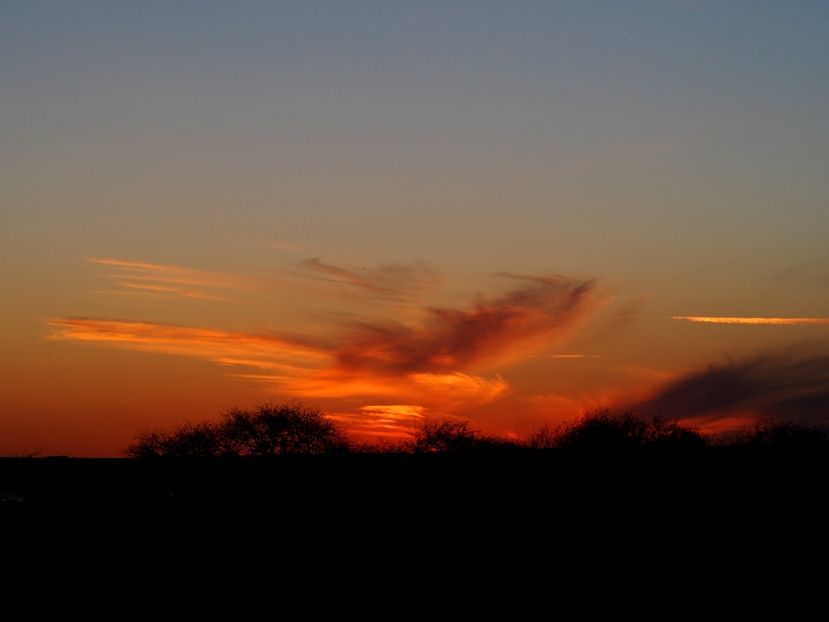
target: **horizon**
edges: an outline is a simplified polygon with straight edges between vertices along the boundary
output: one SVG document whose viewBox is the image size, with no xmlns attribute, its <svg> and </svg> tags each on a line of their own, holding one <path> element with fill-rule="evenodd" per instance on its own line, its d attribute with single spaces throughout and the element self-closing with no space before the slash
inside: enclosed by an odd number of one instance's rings
<svg viewBox="0 0 829 622">
<path fill-rule="evenodd" d="M 0 126 L 5 142 L 0 171 L 0 268 L 6 301 L 0 313 L 0 456 L 38 449 L 55 455 L 118 456 L 141 430 L 175 428 L 186 421 L 214 421 L 231 408 L 297 399 L 320 410 L 358 439 L 399 440 L 427 420 L 465 420 L 485 433 L 512 438 L 604 408 L 662 415 L 715 434 L 780 417 L 807 424 L 829 422 L 829 38 L 829 6 L 819 3 L 636 2 L 629 3 L 421 4 L 362 2 L 347 7 L 311 2 L 278 6 L 249 2 L 42 5 L 16 2 L 0 7 Z"/>
</svg>

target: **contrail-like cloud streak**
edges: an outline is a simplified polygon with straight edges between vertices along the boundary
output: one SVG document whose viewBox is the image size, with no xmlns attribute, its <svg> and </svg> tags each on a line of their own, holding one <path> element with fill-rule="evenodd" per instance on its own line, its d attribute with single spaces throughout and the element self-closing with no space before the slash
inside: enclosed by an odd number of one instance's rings
<svg viewBox="0 0 829 622">
<path fill-rule="evenodd" d="M 717 316 L 672 316 L 671 319 L 696 323 L 726 324 L 743 325 L 763 325 L 786 326 L 811 325 L 829 325 L 829 318 L 825 317 L 739 317 Z"/>
</svg>

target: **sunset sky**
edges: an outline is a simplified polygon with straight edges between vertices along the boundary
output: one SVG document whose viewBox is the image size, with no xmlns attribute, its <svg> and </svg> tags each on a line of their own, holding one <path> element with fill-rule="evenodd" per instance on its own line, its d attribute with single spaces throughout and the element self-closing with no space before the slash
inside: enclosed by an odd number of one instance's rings
<svg viewBox="0 0 829 622">
<path fill-rule="evenodd" d="M 215 418 L 230 407 L 296 398 L 318 407 L 362 439 L 395 439 L 426 418 L 462 418 L 488 432 L 520 436 L 545 422 L 562 422 L 595 407 L 634 408 L 687 420 L 713 431 L 775 414 L 811 421 L 829 414 L 829 8 L 828 2 L 639 0 L 627 2 L 2 2 L 0 10 L 0 452 L 117 456 L 137 432 Z"/>
</svg>

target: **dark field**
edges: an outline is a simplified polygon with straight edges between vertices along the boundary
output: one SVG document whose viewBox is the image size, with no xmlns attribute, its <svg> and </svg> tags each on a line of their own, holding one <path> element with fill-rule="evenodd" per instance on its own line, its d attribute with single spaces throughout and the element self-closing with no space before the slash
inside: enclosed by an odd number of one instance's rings
<svg viewBox="0 0 829 622">
<path fill-rule="evenodd" d="M 309 521 L 406 526 L 493 522 L 503 519 L 564 527 L 599 518 L 609 521 L 640 519 L 705 523 L 726 515 L 754 522 L 774 512 L 800 516 L 805 522 L 824 523 L 829 514 L 825 503 L 829 457 L 822 452 L 782 452 L 711 448 L 690 454 L 670 455 L 661 452 L 587 453 L 560 451 L 507 451 L 496 454 L 360 454 L 193 460 L 78 459 L 74 458 L 0 458 L 0 513 L 6 517 L 55 517 L 68 514 L 112 520 L 140 516 L 162 520 L 177 517 L 214 517 L 228 514 L 277 523 L 304 525 Z"/>
</svg>

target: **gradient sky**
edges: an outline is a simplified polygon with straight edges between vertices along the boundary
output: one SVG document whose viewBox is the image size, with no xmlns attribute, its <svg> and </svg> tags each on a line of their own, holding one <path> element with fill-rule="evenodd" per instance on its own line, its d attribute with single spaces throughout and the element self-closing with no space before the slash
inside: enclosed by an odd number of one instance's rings
<svg viewBox="0 0 829 622">
<path fill-rule="evenodd" d="M 347 2 L 0 2 L 0 400 L 0 455 L 41 448 L 46 454 L 117 455 L 137 431 L 219 416 L 223 409 L 298 396 L 366 437 L 400 433 L 424 417 L 465 417 L 486 431 L 520 435 L 545 421 L 560 421 L 599 405 L 650 404 L 670 412 L 677 394 L 701 411 L 682 414 L 713 427 L 789 407 L 807 419 L 828 413 L 829 347 L 829 4 L 822 2 L 664 0 L 620 2 Z M 688 391 L 719 376 L 739 383 L 741 397 L 688 399 Z"/>
</svg>

